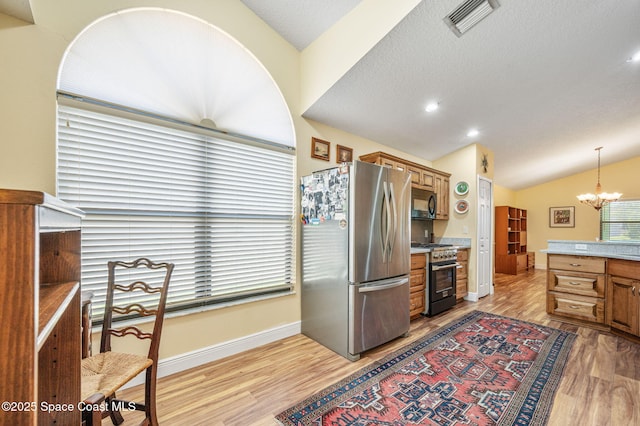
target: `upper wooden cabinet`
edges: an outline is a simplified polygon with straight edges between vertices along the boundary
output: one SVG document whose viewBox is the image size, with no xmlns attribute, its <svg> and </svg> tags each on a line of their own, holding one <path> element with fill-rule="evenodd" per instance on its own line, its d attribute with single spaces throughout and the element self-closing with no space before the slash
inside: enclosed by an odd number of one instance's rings
<svg viewBox="0 0 640 426">
<path fill-rule="evenodd" d="M 437 194 L 437 204 L 436 219 L 449 219 L 449 206 L 450 174 L 434 169 L 382 152 L 373 152 L 375 153 L 366 154 L 359 157 L 361 161 L 373 163 L 387 167 L 407 172 L 411 174 L 412 186 L 432 191 Z"/>
<path fill-rule="evenodd" d="M 442 174 L 439 172 L 434 172 L 434 191 L 437 195 L 436 212 L 436 219 L 440 219 L 449 220 L 449 198 L 450 180 L 449 175 Z"/>
</svg>

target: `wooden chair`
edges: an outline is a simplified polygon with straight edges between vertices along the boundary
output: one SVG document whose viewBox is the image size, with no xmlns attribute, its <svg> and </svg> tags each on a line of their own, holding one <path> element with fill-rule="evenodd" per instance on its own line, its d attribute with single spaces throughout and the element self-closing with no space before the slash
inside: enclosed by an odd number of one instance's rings
<svg viewBox="0 0 640 426">
<path fill-rule="evenodd" d="M 100 349 L 100 353 L 86 358 L 82 360 L 82 398 L 86 403 L 104 398 L 102 406 L 107 407 L 98 418 L 95 413 L 88 410 L 83 413 L 83 419 L 86 425 L 95 424 L 95 419 L 109 416 L 114 425 L 120 425 L 124 420 L 118 408 L 134 409 L 145 412 L 145 420 L 140 424 L 157 425 L 156 404 L 156 387 L 158 356 L 159 347 L 169 283 L 174 266 L 172 263 L 155 263 L 144 257 L 129 263 L 118 261 L 108 262 L 108 283 Z M 144 404 L 116 399 L 116 391 L 143 371 L 146 371 L 145 384 L 145 399 Z M 112 337 L 132 336 L 138 339 L 149 339 L 149 351 L 145 355 L 111 352 Z M 119 318 L 130 319 L 149 316 L 156 316 L 152 332 L 144 332 L 137 327 L 125 324 L 120 327 L 113 324 L 114 314 Z M 118 303 L 126 303 L 126 293 L 141 292 L 149 294 L 143 307 L 139 302 L 117 307 Z M 126 273 L 132 277 L 129 284 L 122 284 L 116 278 L 116 267 L 120 275 Z M 156 279 L 161 286 L 147 284 L 151 281 L 150 274 L 162 275 Z M 144 277 L 144 281 L 135 279 Z"/>
</svg>

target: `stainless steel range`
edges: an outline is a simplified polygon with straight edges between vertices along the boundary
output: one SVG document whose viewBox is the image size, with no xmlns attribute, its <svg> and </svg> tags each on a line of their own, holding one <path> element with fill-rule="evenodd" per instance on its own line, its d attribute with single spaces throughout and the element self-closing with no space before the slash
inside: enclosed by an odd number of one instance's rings
<svg viewBox="0 0 640 426">
<path fill-rule="evenodd" d="M 456 268 L 460 267 L 457 261 L 457 249 L 451 245 L 441 244 L 419 244 L 412 247 L 431 248 L 430 252 L 426 253 L 427 262 L 425 298 L 425 310 L 422 315 L 431 316 L 441 313 L 454 306 L 456 302 Z"/>
</svg>

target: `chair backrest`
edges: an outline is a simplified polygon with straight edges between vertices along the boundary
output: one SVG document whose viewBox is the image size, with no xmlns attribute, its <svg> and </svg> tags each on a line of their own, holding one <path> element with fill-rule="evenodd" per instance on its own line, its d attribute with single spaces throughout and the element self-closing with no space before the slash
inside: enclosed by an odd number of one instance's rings
<svg viewBox="0 0 640 426">
<path fill-rule="evenodd" d="M 102 328 L 100 352 L 106 352 L 111 351 L 111 338 L 130 335 L 140 339 L 150 339 L 148 358 L 157 361 L 159 346 L 170 279 L 174 267 L 173 263 L 155 263 L 144 257 L 131 262 L 113 261 L 108 262 L 108 282 L 104 318 Z M 127 319 L 139 317 L 156 316 L 152 332 L 144 332 L 134 325 L 127 325 L 120 327 L 113 323 L 114 313 Z M 127 293 L 131 294 L 135 292 L 147 294 L 143 303 L 127 303 Z M 127 275 L 127 283 L 122 283 L 120 276 Z"/>
</svg>

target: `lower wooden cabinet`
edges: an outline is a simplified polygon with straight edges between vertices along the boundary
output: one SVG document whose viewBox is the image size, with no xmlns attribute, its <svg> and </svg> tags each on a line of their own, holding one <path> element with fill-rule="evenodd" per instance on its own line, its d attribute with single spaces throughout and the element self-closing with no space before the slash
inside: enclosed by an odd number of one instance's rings
<svg viewBox="0 0 640 426">
<path fill-rule="evenodd" d="M 610 307 L 609 311 L 611 328 L 635 335 L 640 337 L 640 262 L 612 259 L 610 259 L 608 269 L 609 274 L 608 281 L 608 297 L 610 301 Z"/>
<path fill-rule="evenodd" d="M 468 292 L 468 263 L 469 249 L 458 249 L 457 254 L 457 261 L 461 266 L 456 270 L 456 300 L 460 301 L 467 296 Z"/>
<path fill-rule="evenodd" d="M 425 303 L 426 265 L 426 255 L 422 253 L 411 254 L 410 290 L 410 319 L 418 318 L 423 311 L 424 313 Z"/>
<path fill-rule="evenodd" d="M 604 325 L 607 324 L 606 283 L 606 258 L 563 255 L 548 254 L 547 286 L 547 313 L 567 318 Z"/>
<path fill-rule="evenodd" d="M 508 274 L 515 275 L 522 272 L 526 272 L 529 264 L 528 257 L 528 253 L 520 253 L 518 254 L 497 254 L 495 262 L 495 271 L 498 273 L 503 273 Z"/>
<path fill-rule="evenodd" d="M 547 289 L 547 312 L 560 317 L 594 324 L 640 337 L 640 261 L 584 256 L 548 254 Z"/>
<path fill-rule="evenodd" d="M 547 313 L 585 321 L 605 324 L 605 300 L 591 297 L 586 297 L 568 293 L 547 293 Z"/>
</svg>

